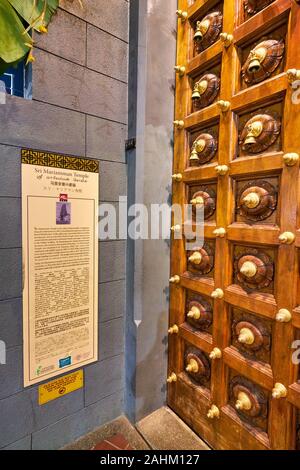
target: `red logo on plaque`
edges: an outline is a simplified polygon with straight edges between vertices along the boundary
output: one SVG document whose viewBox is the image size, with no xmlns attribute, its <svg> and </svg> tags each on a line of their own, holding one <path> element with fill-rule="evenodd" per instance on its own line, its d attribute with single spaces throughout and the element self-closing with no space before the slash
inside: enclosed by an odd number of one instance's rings
<svg viewBox="0 0 300 470">
<path fill-rule="evenodd" d="M 66 194 L 60 194 L 59 200 L 61 201 L 59 202 L 67 202 L 68 200 L 68 195 Z"/>
</svg>

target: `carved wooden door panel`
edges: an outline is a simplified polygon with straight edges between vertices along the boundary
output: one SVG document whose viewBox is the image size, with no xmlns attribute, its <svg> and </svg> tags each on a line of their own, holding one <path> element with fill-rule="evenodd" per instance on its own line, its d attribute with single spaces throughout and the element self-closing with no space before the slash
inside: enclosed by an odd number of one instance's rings
<svg viewBox="0 0 300 470">
<path fill-rule="evenodd" d="M 300 2 L 292 0 L 178 0 L 178 42 L 176 92 L 173 204 L 204 205 L 204 245 L 191 251 L 185 250 L 185 240 L 173 239 L 171 257 L 168 404 L 205 440 L 216 449 L 294 449 L 300 447 L 300 388 L 298 358 L 295 340 L 300 339 L 300 306 L 299 261 L 300 245 L 299 194 L 300 112 L 298 87 L 300 76 Z M 183 227 L 192 226 L 193 222 L 184 221 Z"/>
</svg>

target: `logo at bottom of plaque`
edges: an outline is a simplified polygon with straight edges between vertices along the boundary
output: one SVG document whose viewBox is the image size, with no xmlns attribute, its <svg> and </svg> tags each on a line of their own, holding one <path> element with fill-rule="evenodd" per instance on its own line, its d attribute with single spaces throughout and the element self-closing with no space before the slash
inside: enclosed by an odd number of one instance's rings
<svg viewBox="0 0 300 470">
<path fill-rule="evenodd" d="M 59 368 L 63 368 L 71 365 L 72 363 L 72 357 L 70 356 L 59 360 Z"/>
</svg>

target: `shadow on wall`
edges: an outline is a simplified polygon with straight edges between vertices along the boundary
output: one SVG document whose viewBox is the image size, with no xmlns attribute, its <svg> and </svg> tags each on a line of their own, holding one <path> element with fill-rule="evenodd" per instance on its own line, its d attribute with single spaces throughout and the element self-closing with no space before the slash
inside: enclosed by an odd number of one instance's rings
<svg viewBox="0 0 300 470">
<path fill-rule="evenodd" d="M 136 399 L 136 413 L 137 419 L 139 419 L 154 411 L 153 408 L 153 396 L 161 395 L 166 396 L 167 389 L 166 382 L 167 371 L 165 365 L 167 363 L 168 353 L 168 336 L 166 335 L 161 340 L 161 332 L 165 330 L 166 313 L 165 311 L 161 311 L 157 320 L 157 326 L 156 333 L 153 337 L 153 344 L 146 357 L 142 361 L 138 363 L 134 374 L 131 381 L 131 390 Z M 164 366 L 161 371 L 162 376 L 160 381 L 157 379 L 157 375 L 153 375 L 150 387 L 149 386 L 149 380 L 143 382 L 143 377 L 147 376 L 151 376 L 151 371 L 156 371 L 160 364 Z M 164 350 L 164 356 L 161 355 L 162 347 Z M 166 401 L 161 405 L 166 404 Z M 168 288 L 164 290 L 169 290 Z"/>
</svg>

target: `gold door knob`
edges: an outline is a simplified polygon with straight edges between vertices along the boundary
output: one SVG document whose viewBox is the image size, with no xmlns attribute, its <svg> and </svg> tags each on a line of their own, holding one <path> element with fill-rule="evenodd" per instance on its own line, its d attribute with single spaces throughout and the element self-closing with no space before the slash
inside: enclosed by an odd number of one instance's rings
<svg viewBox="0 0 300 470">
<path fill-rule="evenodd" d="M 296 237 L 293 233 L 289 232 L 283 232 L 279 237 L 279 241 L 283 244 L 289 244 L 289 245 L 293 243 L 294 242 Z"/>
<path fill-rule="evenodd" d="M 255 337 L 252 331 L 248 328 L 242 328 L 239 335 L 238 340 L 241 344 L 252 345 L 255 341 Z"/>
<path fill-rule="evenodd" d="M 287 397 L 287 391 L 286 387 L 282 384 L 280 383 L 276 383 L 272 391 L 272 396 L 274 399 L 278 399 Z"/>
<path fill-rule="evenodd" d="M 240 411 L 242 410 L 247 411 L 251 410 L 252 406 L 252 403 L 248 395 L 244 392 L 239 392 L 237 402 L 236 400 L 235 408 Z"/>
<path fill-rule="evenodd" d="M 183 129 L 184 127 L 184 121 L 182 120 L 176 120 L 173 122 L 175 126 L 176 127 L 180 129 Z"/>
<path fill-rule="evenodd" d="M 249 278 L 250 278 L 254 277 L 257 273 L 257 268 L 256 264 L 250 261 L 248 261 L 244 263 L 240 269 L 240 272 L 245 276 Z"/>
<path fill-rule="evenodd" d="M 220 38 L 222 42 L 223 42 L 225 47 L 229 47 L 233 42 L 233 38 L 234 39 L 232 34 L 229 34 L 225 32 L 224 32 L 220 34 Z"/>
<path fill-rule="evenodd" d="M 292 315 L 290 311 L 286 309 L 280 309 L 276 316 L 276 321 L 280 323 L 289 323 L 292 319 Z"/>
<path fill-rule="evenodd" d="M 167 379 L 167 383 L 171 384 L 172 383 L 177 382 L 177 375 L 173 372 Z"/>
<path fill-rule="evenodd" d="M 290 83 L 292 83 L 297 80 L 300 80 L 300 70 L 294 69 L 290 69 L 286 71 L 287 77 Z"/>
<path fill-rule="evenodd" d="M 180 333 L 179 332 L 179 329 L 177 325 L 175 323 L 173 326 L 168 329 L 168 333 L 171 335 Z"/>
<path fill-rule="evenodd" d="M 172 177 L 173 181 L 177 182 L 181 182 L 183 178 L 183 175 L 179 173 L 177 174 L 172 175 Z"/>
<path fill-rule="evenodd" d="M 203 197 L 201 196 L 199 196 L 195 198 L 190 201 L 191 204 L 194 205 L 199 206 L 203 206 L 205 202 Z"/>
<path fill-rule="evenodd" d="M 181 226 L 179 225 L 175 225 L 173 226 L 172 226 L 170 230 L 175 233 L 176 232 L 180 232 L 181 230 Z"/>
<path fill-rule="evenodd" d="M 220 412 L 219 408 L 215 405 L 212 405 L 207 414 L 207 418 L 212 419 L 219 418 L 220 416 Z"/>
<path fill-rule="evenodd" d="M 190 311 L 187 315 L 188 318 L 192 318 L 196 320 L 199 320 L 201 316 L 201 312 L 199 308 L 195 306 L 193 306 Z"/>
<path fill-rule="evenodd" d="M 218 348 L 214 348 L 210 354 L 209 357 L 211 360 L 220 359 L 222 356 L 222 351 Z"/>
<path fill-rule="evenodd" d="M 222 289 L 218 288 L 212 292 L 211 297 L 214 299 L 222 299 L 224 297 L 224 293 Z"/>
<path fill-rule="evenodd" d="M 222 112 L 226 112 L 230 109 L 231 103 L 228 101 L 223 100 L 219 100 L 217 103 L 217 104 L 221 110 Z"/>
<path fill-rule="evenodd" d="M 197 373 L 199 371 L 199 367 L 197 361 L 195 359 L 191 359 L 189 362 L 189 363 L 186 367 L 186 371 L 192 373 Z"/>
<path fill-rule="evenodd" d="M 180 277 L 178 275 L 174 275 L 174 276 L 170 278 L 169 282 L 172 284 L 179 284 L 180 282 Z"/>
<path fill-rule="evenodd" d="M 185 22 L 186 21 L 188 17 L 188 13 L 185 11 L 180 10 L 176 10 L 176 14 L 178 18 L 180 18 L 182 22 Z"/>
<path fill-rule="evenodd" d="M 256 208 L 260 203 L 260 198 L 258 194 L 254 192 L 252 192 L 245 196 L 245 197 L 242 202 L 243 202 L 244 205 L 250 209 Z"/>
<path fill-rule="evenodd" d="M 183 77 L 184 76 L 186 71 L 186 68 L 187 67 L 178 65 L 174 67 L 175 72 L 181 77 Z"/>
<path fill-rule="evenodd" d="M 299 160 L 299 154 L 297 153 L 288 153 L 283 156 L 283 159 L 286 166 L 293 166 L 297 164 Z"/>
<path fill-rule="evenodd" d="M 228 166 L 224 165 L 218 165 L 218 167 L 217 165 L 215 169 L 217 173 L 217 174 L 223 176 L 227 174 L 229 170 Z"/>
<path fill-rule="evenodd" d="M 196 252 L 194 253 L 189 257 L 189 261 L 194 264 L 196 265 L 200 265 L 202 261 L 202 256 L 200 252 Z"/>
<path fill-rule="evenodd" d="M 224 228 L 220 228 L 215 230 L 214 230 L 213 234 L 218 238 L 224 238 L 225 234 L 226 234 L 226 230 Z"/>
</svg>

